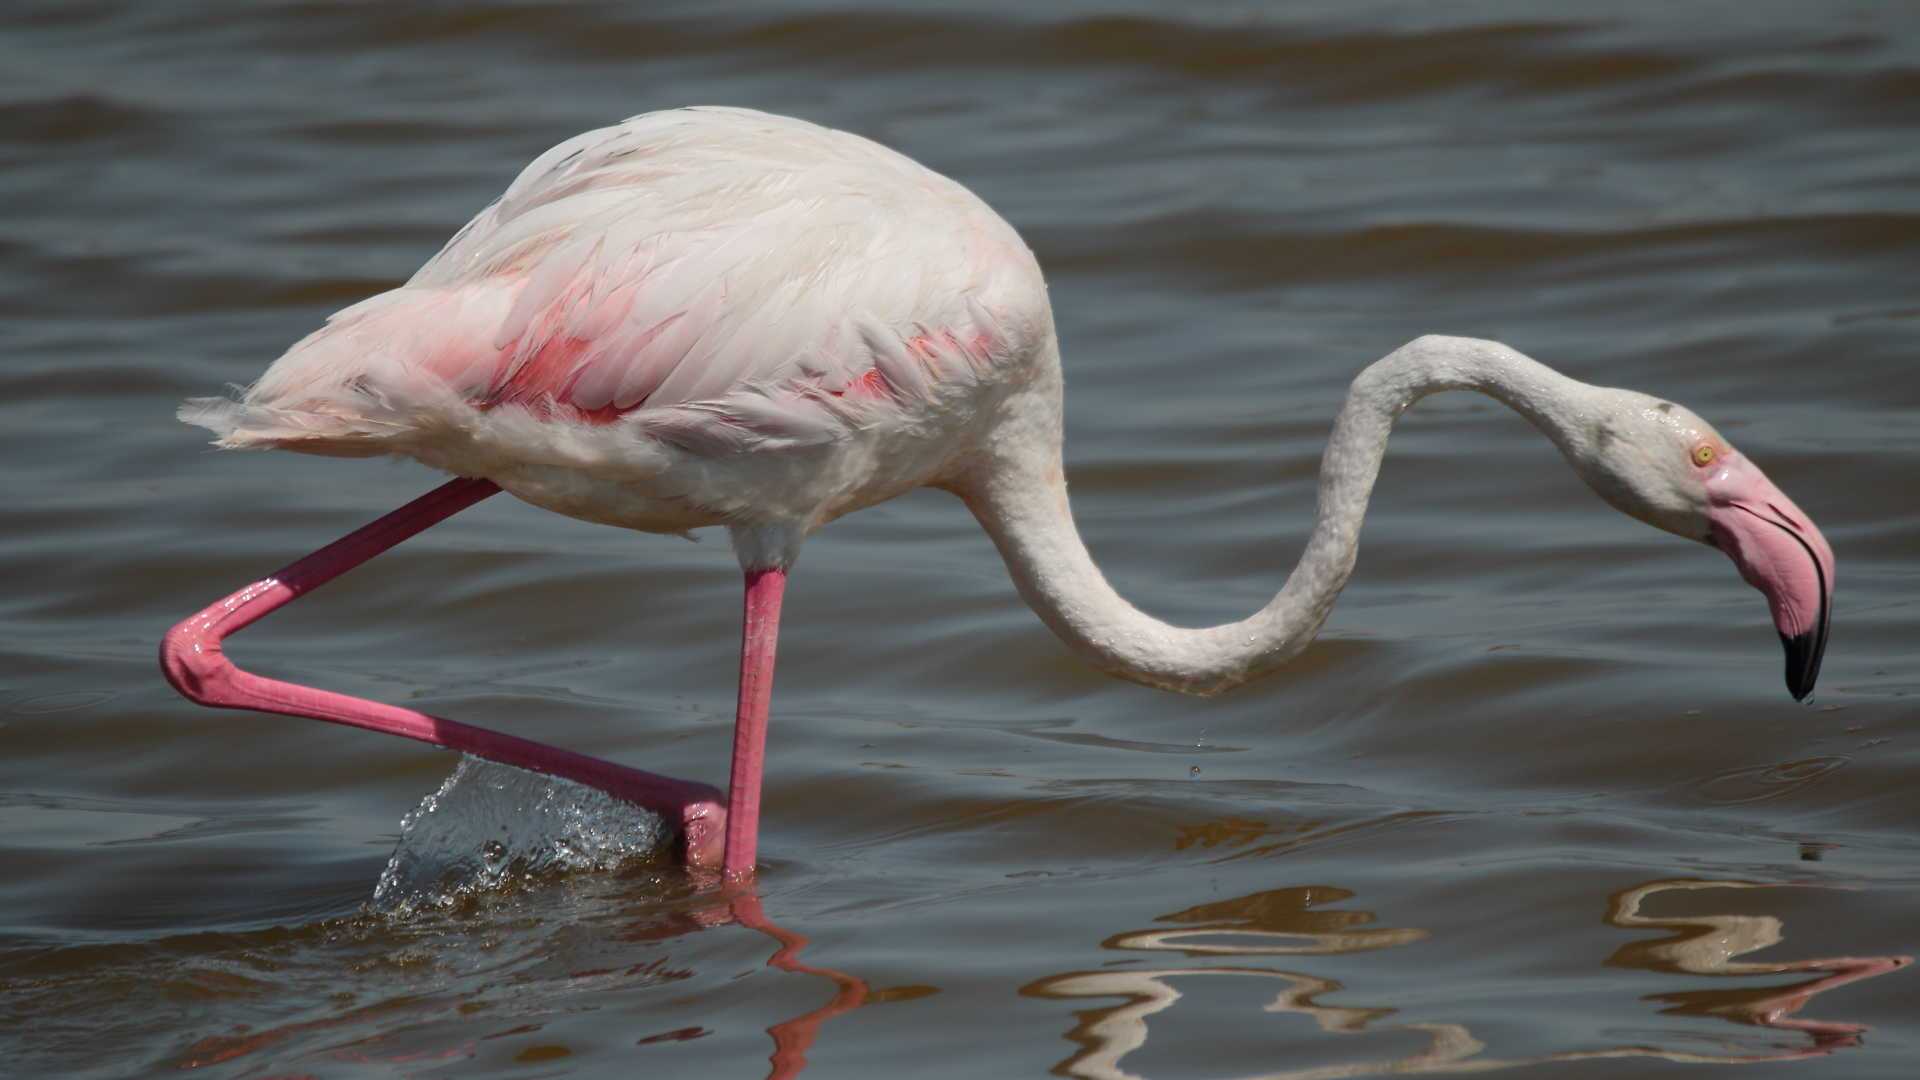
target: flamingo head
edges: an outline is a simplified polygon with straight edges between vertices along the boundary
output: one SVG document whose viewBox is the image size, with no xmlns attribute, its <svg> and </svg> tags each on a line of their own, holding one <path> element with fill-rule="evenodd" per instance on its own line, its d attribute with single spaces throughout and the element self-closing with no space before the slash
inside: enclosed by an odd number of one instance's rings
<svg viewBox="0 0 1920 1080">
<path fill-rule="evenodd" d="M 1617 509 L 1668 532 L 1704 543 L 1730 556 L 1744 580 L 1764 594 L 1786 651 L 1786 683 L 1795 700 L 1804 700 L 1814 688 L 1826 646 L 1836 563 L 1830 546 L 1811 520 L 1756 466 L 1699 417 L 1683 407 L 1631 391 L 1605 390 L 1584 423 L 1570 426 L 1585 437 L 1568 440 L 1567 454 L 1588 484 Z"/>
</svg>

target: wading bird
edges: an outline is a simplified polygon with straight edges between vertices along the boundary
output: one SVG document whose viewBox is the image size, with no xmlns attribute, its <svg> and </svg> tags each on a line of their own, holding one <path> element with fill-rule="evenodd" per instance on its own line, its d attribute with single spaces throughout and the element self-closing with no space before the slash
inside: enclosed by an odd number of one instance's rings
<svg viewBox="0 0 1920 1080">
<path fill-rule="evenodd" d="M 685 859 L 744 875 L 754 866 L 766 722 L 783 585 L 806 536 L 837 517 L 926 485 L 958 494 L 995 542 L 1021 595 L 1053 631 L 1100 669 L 1150 686 L 1210 695 L 1271 671 L 1311 643 L 1354 568 L 1359 530 L 1393 422 L 1420 397 L 1444 390 L 1476 390 L 1509 405 L 1536 426 L 1609 504 L 1658 528 L 1721 549 L 1766 597 L 1787 651 L 1787 686 L 1797 699 L 1812 691 L 1826 640 L 1835 561 L 1820 531 L 1763 473 L 1690 410 L 1637 392 L 1584 385 L 1493 341 L 1423 336 L 1361 371 L 1336 419 L 1320 470 L 1318 516 L 1301 560 L 1273 600 L 1245 620 L 1210 628 L 1175 628 L 1137 610 L 1115 592 L 1091 560 L 1070 515 L 1062 466 L 1062 371 L 1041 268 L 1013 228 L 963 186 L 869 140 L 804 122 L 736 108 L 654 112 L 565 141 L 539 158 L 404 285 L 347 308 L 293 347 L 238 399 L 194 399 L 180 413 L 230 448 L 276 448 L 331 456 L 405 455 L 460 478 L 176 625 L 162 646 L 162 666 L 175 687 L 202 704 L 290 713 L 387 731 L 597 785 L 663 814 L 681 829 Z M 728 793 L 654 775 L 417 712 L 253 676 L 224 659 L 220 639 L 306 591 L 498 490 L 565 515 L 651 533 L 727 526 L 746 579 L 740 690 Z"/>
</svg>

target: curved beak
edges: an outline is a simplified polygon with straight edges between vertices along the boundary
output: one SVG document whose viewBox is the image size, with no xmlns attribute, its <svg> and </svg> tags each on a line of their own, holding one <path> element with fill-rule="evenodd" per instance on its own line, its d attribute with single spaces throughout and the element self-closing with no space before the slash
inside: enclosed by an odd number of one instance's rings
<svg viewBox="0 0 1920 1080">
<path fill-rule="evenodd" d="M 1812 692 L 1826 647 L 1834 583 L 1835 560 L 1830 546 L 1811 520 L 1754 465 L 1742 455 L 1730 451 L 1708 479 L 1710 542 L 1732 558 L 1745 581 L 1764 593 L 1785 649 L 1787 687 L 1796 700 L 1803 700 Z"/>
</svg>

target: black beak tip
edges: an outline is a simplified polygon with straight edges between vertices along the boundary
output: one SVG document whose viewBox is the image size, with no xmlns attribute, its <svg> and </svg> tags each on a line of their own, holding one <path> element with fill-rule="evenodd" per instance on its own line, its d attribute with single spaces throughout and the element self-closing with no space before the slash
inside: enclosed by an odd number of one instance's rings
<svg viewBox="0 0 1920 1080">
<path fill-rule="evenodd" d="M 1813 630 L 1795 636 L 1781 635 L 1785 653 L 1785 672 L 1787 687 L 1796 701 L 1804 701 L 1812 693 L 1819 674 L 1825 647 L 1825 635 Z"/>
</svg>

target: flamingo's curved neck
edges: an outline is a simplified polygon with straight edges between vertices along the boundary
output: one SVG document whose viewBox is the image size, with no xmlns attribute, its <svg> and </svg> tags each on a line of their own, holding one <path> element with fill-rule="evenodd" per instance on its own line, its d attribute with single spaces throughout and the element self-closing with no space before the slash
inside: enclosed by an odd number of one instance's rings
<svg viewBox="0 0 1920 1080">
<path fill-rule="evenodd" d="M 1354 567 L 1360 529 L 1393 423 L 1406 408 L 1428 394 L 1455 389 L 1478 390 L 1516 409 L 1576 461 L 1589 450 L 1593 398 L 1604 391 L 1573 380 L 1496 342 L 1424 336 L 1374 363 L 1357 376 L 1333 429 L 1320 469 L 1318 518 L 1301 559 L 1273 600 L 1245 620 L 1208 628 L 1177 628 L 1140 611 L 1117 594 L 1094 564 L 1072 520 L 1061 466 L 1059 392 L 1056 367 L 1028 392 L 1009 399 L 986 465 L 957 487 L 999 549 L 1022 596 L 1051 629 L 1099 668 L 1151 686 L 1202 694 L 1218 692 L 1265 673 L 1302 651 L 1317 634 Z"/>
</svg>

